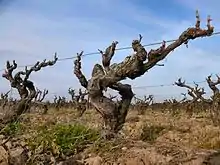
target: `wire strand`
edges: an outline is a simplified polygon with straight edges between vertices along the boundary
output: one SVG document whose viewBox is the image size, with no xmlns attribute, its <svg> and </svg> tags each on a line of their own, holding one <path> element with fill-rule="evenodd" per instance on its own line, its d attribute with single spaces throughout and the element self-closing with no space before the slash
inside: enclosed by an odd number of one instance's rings
<svg viewBox="0 0 220 165">
<path fill-rule="evenodd" d="M 145 44 L 142 46 L 146 47 L 150 46 L 159 45 L 163 43 L 164 42 L 155 42 L 153 43 Z M 58 59 L 58 61 L 62 61 L 71 60 L 77 57 L 75 56 L 71 56 L 73 57 L 66 57 Z M 87 56 L 100 54 L 101 53 L 97 51 L 97 52 L 86 53 L 82 55 L 83 57 Z M 130 46 L 126 47 L 117 48 L 116 51 L 131 49 L 133 48 Z M 23 65 L 17 66 L 17 68 L 33 66 L 35 64 L 30 64 L 26 65 Z M 173 40 L 166 40 L 165 42 L 168 43 L 176 41 L 176 39 L 171 39 Z M 214 33 L 210 36 L 219 35 L 220 33 L 220 31 Z M 0 69 L 0 71 L 4 71 L 6 69 Z"/>
<path fill-rule="evenodd" d="M 137 89 L 153 88 L 159 87 L 162 87 L 175 86 L 174 82 L 169 84 L 165 84 L 155 85 L 139 86 L 135 86 L 132 88 Z M 162 42 L 154 42 L 156 43 L 151 43 L 143 45 L 145 47 L 157 45 L 164 43 Z M 62 58 L 58 59 L 58 61 L 62 61 L 69 60 L 76 58 L 76 56 L 74 56 L 70 57 Z M 81 55 L 85 57 L 86 56 L 100 54 L 100 52 L 90 52 L 92 53 L 88 53 Z M 116 51 L 124 50 L 128 49 L 132 49 L 132 47 L 123 47 L 121 48 L 117 48 Z M 200 81 L 189 83 L 186 84 L 196 84 L 194 83 L 199 84 L 207 82 L 204 80 L 202 81 Z M 20 67 L 33 66 L 33 64 L 28 64 L 30 65 L 24 65 L 18 66 L 20 69 Z M 219 32 L 216 32 L 212 34 L 212 36 L 214 35 L 218 35 L 220 34 L 220 30 Z M 168 42 L 166 43 L 170 42 L 173 42 L 177 40 L 172 39 L 174 40 L 168 40 L 164 42 Z M 1 69 L 0 71 L 4 71 L 6 69 Z"/>
<path fill-rule="evenodd" d="M 173 83 L 169 83 L 171 84 L 167 84 L 155 85 L 141 86 L 135 86 L 131 88 L 139 89 L 150 88 L 158 87 L 162 87 L 175 86 L 175 84 Z M 189 85 L 192 84 L 199 84 L 207 82 L 204 80 L 203 81 L 200 81 L 188 83 L 185 83 Z"/>
</svg>

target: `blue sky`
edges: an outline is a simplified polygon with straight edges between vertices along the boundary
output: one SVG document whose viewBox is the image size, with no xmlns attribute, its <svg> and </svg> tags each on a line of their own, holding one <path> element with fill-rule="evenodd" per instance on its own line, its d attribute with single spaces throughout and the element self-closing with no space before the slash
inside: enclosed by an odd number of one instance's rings
<svg viewBox="0 0 220 165">
<path fill-rule="evenodd" d="M 147 1 L 141 0 L 92 0 L 82 1 L 72 0 L 55 1 L 49 0 L 12 0 L 8 3 L 4 0 L 0 8 L 0 69 L 5 68 L 5 61 L 15 59 L 19 65 L 34 64 L 37 60 L 52 59 L 54 52 L 57 52 L 59 58 L 74 56 L 82 50 L 86 53 L 95 52 L 99 49 L 104 49 L 115 40 L 119 41 L 118 47 L 126 47 L 131 45 L 132 40 L 137 38 L 138 34 L 142 34 L 144 44 L 177 38 L 182 31 L 195 24 L 195 10 L 199 9 L 201 15 L 202 27 L 206 27 L 206 17 L 209 13 L 213 19 L 213 24 L 215 27 L 215 31 L 220 31 L 220 15 L 218 7 L 220 2 L 216 0 L 212 0 L 212 4 L 204 0 L 168 0 L 164 1 L 158 0 Z M 220 57 L 220 52 L 217 47 L 220 39 L 218 35 L 207 38 L 199 39 L 189 42 L 189 48 L 182 46 L 169 55 L 164 61 L 160 62 L 166 65 L 163 67 L 155 67 L 143 76 L 134 80 L 126 80 L 134 86 L 142 86 L 166 84 L 174 83 L 180 76 L 188 82 L 205 80 L 205 77 L 211 73 L 220 73 L 219 65 Z M 32 74 L 31 79 L 39 89 L 47 88 L 50 93 L 47 98 L 52 98 L 55 93 L 64 96 L 68 96 L 67 91 L 69 87 L 80 88 L 78 81 L 73 73 L 73 60 L 59 62 L 54 66 Z M 134 88 L 133 90 L 137 96 L 152 94 L 159 100 L 172 97 L 181 97 L 180 93 L 186 90 L 173 86 L 168 87 Z M 82 58 L 84 74 L 89 78 L 91 73 L 91 69 L 94 64 L 101 61 L 100 55 L 93 55 Z M 112 62 L 113 64 L 121 61 L 128 55 L 132 53 L 132 50 L 117 51 Z M 5 79 L 1 79 L 0 91 L 6 91 L 10 89 L 9 83 Z M 199 84 L 205 87 L 208 93 L 210 91 L 207 87 L 206 83 Z M 156 48 L 160 45 L 152 47 L 147 47 L 148 52 L 152 48 Z"/>
</svg>

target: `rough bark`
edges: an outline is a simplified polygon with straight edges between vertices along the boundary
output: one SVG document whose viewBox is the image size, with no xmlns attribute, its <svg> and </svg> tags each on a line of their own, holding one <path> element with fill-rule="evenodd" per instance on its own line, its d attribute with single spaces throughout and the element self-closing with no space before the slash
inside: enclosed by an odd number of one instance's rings
<svg viewBox="0 0 220 165">
<path fill-rule="evenodd" d="M 144 99 L 140 99 L 136 97 L 134 97 L 135 100 L 134 109 L 137 110 L 137 111 L 139 115 L 143 115 L 149 107 L 149 106 L 153 104 L 153 99 L 154 99 L 153 95 L 149 95 L 148 97 L 146 96 L 144 96 Z"/>
<path fill-rule="evenodd" d="M 56 63 L 58 59 L 55 53 L 54 60 L 50 61 L 48 61 L 44 60 L 43 62 L 39 62 L 39 61 L 32 67 L 29 70 L 26 66 L 25 69 L 25 71 L 21 71 L 17 72 L 13 77 L 13 72 L 16 68 L 17 70 L 17 64 L 14 59 L 13 64 L 12 63 L 11 65 L 9 61 L 6 62 L 6 68 L 5 73 L 1 76 L 6 79 L 10 82 L 11 87 L 17 89 L 18 92 L 20 96 L 20 100 L 18 102 L 10 112 L 4 116 L 2 123 L 7 123 L 16 120 L 21 114 L 25 112 L 29 109 L 31 105 L 31 101 L 36 97 L 37 92 L 33 82 L 29 80 L 29 78 L 32 72 L 36 72 L 41 70 L 43 68 L 48 66 L 52 66 Z"/>
<path fill-rule="evenodd" d="M 72 102 L 74 107 L 78 112 L 78 117 L 81 117 L 83 115 L 87 108 L 88 100 L 84 97 L 89 94 L 85 91 L 83 93 L 80 87 L 78 94 L 76 96 L 75 90 L 70 88 L 69 89 L 68 91 L 72 98 Z"/>
<path fill-rule="evenodd" d="M 38 102 L 42 102 L 45 98 L 48 93 L 48 90 L 45 89 L 42 91 L 38 89 L 36 89 L 36 94 L 34 98 L 34 101 Z"/>
<path fill-rule="evenodd" d="M 183 87 L 188 89 L 188 95 L 192 97 L 193 99 L 191 101 L 192 103 L 196 102 L 200 100 L 205 101 L 204 97 L 203 96 L 205 93 L 204 88 L 201 88 L 197 85 L 199 84 L 194 83 L 195 85 L 195 87 L 191 87 L 191 86 L 185 84 L 185 81 L 182 81 L 180 77 L 176 83 L 175 81 L 175 85 L 180 86 L 178 87 Z"/>
<path fill-rule="evenodd" d="M 216 74 L 217 79 L 218 80 L 214 82 L 211 78 L 211 74 L 210 76 L 208 76 L 206 80 L 208 84 L 208 85 L 213 92 L 212 99 L 212 103 L 213 103 L 211 108 L 210 111 L 211 118 L 214 124 L 218 126 L 220 123 L 220 94 L 219 89 L 216 87 L 219 83 L 220 85 L 220 77 L 217 75 Z"/>
<path fill-rule="evenodd" d="M 185 84 L 185 81 L 182 81 L 180 77 L 176 83 L 175 81 L 175 85 L 180 86 L 178 87 L 183 87 L 188 89 L 188 95 L 192 97 L 192 101 L 191 99 L 190 101 L 186 103 L 186 111 L 189 113 L 190 117 L 193 113 L 194 110 L 195 112 L 196 107 L 199 107 L 199 103 L 203 102 L 204 103 L 208 103 L 208 99 L 207 101 L 203 96 L 205 93 L 204 88 L 200 88 L 198 84 L 194 83 L 195 85 L 195 87 L 191 87 L 191 86 Z M 200 110 L 203 108 L 199 108 Z"/>
<path fill-rule="evenodd" d="M 105 123 L 109 126 L 112 131 L 116 132 L 121 129 L 126 117 L 128 110 L 130 104 L 133 96 L 133 93 L 130 85 L 120 83 L 121 80 L 125 80 L 126 78 L 133 79 L 141 76 L 153 67 L 160 61 L 164 59 L 168 54 L 181 45 L 188 43 L 188 41 L 200 37 L 211 36 L 215 28 L 210 25 L 211 18 L 208 18 L 207 30 L 201 29 L 198 15 L 195 27 L 189 28 L 180 35 L 178 39 L 168 46 L 163 42 L 162 46 L 155 50 L 150 50 L 148 53 L 141 43 L 142 36 L 137 40 L 133 40 L 132 45 L 134 51 L 134 55 L 126 57 L 124 61 L 120 63 L 110 65 L 110 62 L 114 54 L 115 48 L 118 42 L 113 42 L 109 48 L 103 53 L 102 51 L 103 66 L 96 63 L 92 71 L 92 75 L 91 79 L 87 80 L 81 70 L 81 57 L 83 54 L 83 52 L 77 54 L 77 58 L 74 63 L 75 65 L 74 69 L 74 73 L 83 87 L 87 89 L 89 96 L 91 102 L 96 109 L 102 116 L 104 119 Z M 107 88 L 111 88 L 118 91 L 122 98 L 122 100 L 118 103 L 115 102 L 108 98 L 103 95 L 103 91 L 107 89 Z"/>
</svg>

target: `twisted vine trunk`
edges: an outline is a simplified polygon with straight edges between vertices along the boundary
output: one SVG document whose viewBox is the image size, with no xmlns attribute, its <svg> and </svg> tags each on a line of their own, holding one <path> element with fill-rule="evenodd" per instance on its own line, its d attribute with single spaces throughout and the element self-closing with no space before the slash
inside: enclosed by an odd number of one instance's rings
<svg viewBox="0 0 220 165">
<path fill-rule="evenodd" d="M 211 76 L 212 75 L 208 76 L 206 80 L 208 84 L 208 85 L 213 92 L 212 101 L 212 105 L 210 111 L 211 118 L 214 124 L 217 126 L 220 124 L 220 94 L 219 89 L 216 87 L 219 83 L 220 85 L 220 78 L 217 74 L 216 77 L 217 75 L 217 80 L 218 81 L 214 82 L 211 80 Z"/>
<path fill-rule="evenodd" d="M 101 50 L 102 58 L 102 66 L 96 63 L 92 71 L 92 76 L 90 80 L 87 80 L 81 70 L 81 57 L 84 53 L 77 54 L 77 58 L 74 63 L 74 73 L 83 87 L 87 89 L 91 103 L 95 108 L 102 116 L 104 120 L 106 125 L 110 128 L 110 130 L 116 133 L 121 129 L 125 121 L 128 112 L 129 106 L 133 97 L 133 93 L 130 85 L 120 83 L 120 81 L 127 78 L 134 79 L 141 76 L 153 67 L 160 61 L 164 59 L 168 54 L 181 45 L 187 43 L 190 39 L 194 39 L 199 37 L 210 36 L 213 32 L 214 28 L 210 24 L 210 18 L 208 19 L 207 30 L 200 29 L 200 21 L 198 15 L 197 18 L 196 27 L 189 28 L 180 35 L 178 39 L 168 46 L 166 48 L 165 42 L 163 42 L 162 46 L 155 50 L 151 50 L 147 52 L 141 43 L 142 35 L 139 40 L 133 40 L 132 47 L 135 53 L 131 56 L 126 57 L 124 61 L 120 63 L 110 65 L 110 61 L 115 53 L 115 48 L 118 43 L 117 41 L 112 43 L 106 50 L 104 54 Z M 118 91 L 121 96 L 121 102 L 115 102 L 103 95 L 103 91 L 107 90 L 108 87 L 114 90 Z M 147 63 L 145 61 L 148 59 Z"/>
<path fill-rule="evenodd" d="M 15 121 L 16 120 L 20 117 L 20 115 L 24 113 L 30 108 L 32 101 L 36 96 L 37 92 L 34 84 L 32 81 L 28 80 L 32 72 L 36 72 L 47 66 L 52 66 L 56 63 L 58 59 L 56 55 L 55 53 L 54 60 L 50 61 L 43 60 L 45 61 L 41 62 L 36 62 L 34 66 L 29 69 L 26 66 L 24 71 L 20 71 L 18 72 L 13 76 L 12 74 L 15 69 L 17 69 L 17 64 L 14 59 L 12 66 L 8 60 L 6 63 L 6 70 L 2 77 L 6 79 L 10 82 L 11 87 L 17 89 L 18 92 L 20 96 L 20 99 L 17 104 L 16 104 L 11 108 L 6 113 L 2 119 L 1 123 L 4 124 Z M 21 77 L 24 76 L 24 78 Z"/>
</svg>

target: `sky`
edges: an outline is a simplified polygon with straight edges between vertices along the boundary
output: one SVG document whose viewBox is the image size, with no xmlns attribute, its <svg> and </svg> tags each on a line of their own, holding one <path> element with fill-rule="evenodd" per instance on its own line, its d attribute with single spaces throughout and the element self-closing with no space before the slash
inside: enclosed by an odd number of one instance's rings
<svg viewBox="0 0 220 165">
<path fill-rule="evenodd" d="M 51 60 L 56 51 L 59 58 L 74 57 L 78 52 L 83 51 L 86 53 L 97 52 L 98 49 L 104 49 L 110 45 L 113 41 L 119 41 L 118 48 L 130 46 L 133 39 L 137 39 L 140 33 L 143 37 L 142 44 L 147 44 L 157 42 L 164 40 L 177 39 L 180 34 L 189 27 L 195 26 L 195 12 L 198 8 L 201 16 L 201 26 L 206 29 L 206 21 L 207 15 L 211 15 L 216 32 L 220 30 L 220 15 L 218 7 L 220 5 L 220 1 L 216 0 L 209 1 L 203 0 L 168 0 L 164 1 L 158 0 L 92 0 L 65 0 L 61 1 L 29 0 L 1 0 L 0 7 L 0 69 L 4 69 L 7 60 L 15 60 L 19 66 L 33 64 L 37 61 L 41 61 L 45 59 Z M 186 93 L 186 90 L 176 86 L 165 86 L 153 87 L 164 84 L 173 84 L 180 76 L 188 83 L 204 81 L 208 75 L 220 73 L 219 63 L 220 59 L 220 51 L 217 47 L 220 40 L 220 35 L 216 35 L 208 38 L 200 38 L 189 42 L 189 47 L 183 46 L 179 47 L 164 60 L 159 63 L 166 65 L 162 67 L 156 66 L 140 77 L 134 80 L 129 80 L 123 81 L 131 84 L 137 97 L 141 97 L 145 95 L 153 94 L 157 100 L 162 100 L 168 98 L 180 98 L 182 93 Z M 46 88 L 50 91 L 46 99 L 51 99 L 55 95 L 68 96 L 68 88 L 71 87 L 77 89 L 81 86 L 73 73 L 73 59 L 57 62 L 54 66 L 45 68 L 38 72 L 33 73 L 30 78 L 34 83 L 36 87 L 42 90 Z M 94 64 L 101 63 L 101 58 L 100 54 L 82 57 L 82 69 L 88 80 L 91 76 L 91 72 Z M 119 63 L 127 56 L 133 53 L 131 49 L 126 50 L 117 51 L 111 63 Z M 6 79 L 0 78 L 0 91 L 3 92 L 10 90 L 10 84 Z M 198 84 L 202 87 L 205 87 L 207 94 L 211 92 L 205 82 Z M 147 51 L 160 47 L 160 44 L 152 47 L 146 47 Z M 12 95 L 17 96 L 16 90 L 13 90 Z M 21 67 L 16 70 L 22 70 L 25 68 Z"/>
</svg>

